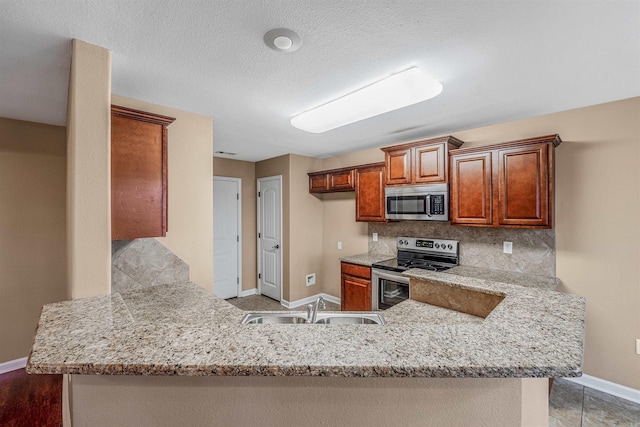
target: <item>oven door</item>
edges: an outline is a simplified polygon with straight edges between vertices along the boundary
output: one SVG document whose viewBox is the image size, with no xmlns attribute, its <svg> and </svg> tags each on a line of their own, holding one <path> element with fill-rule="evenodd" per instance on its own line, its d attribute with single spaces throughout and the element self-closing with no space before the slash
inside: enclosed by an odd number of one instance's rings
<svg viewBox="0 0 640 427">
<path fill-rule="evenodd" d="M 372 309 L 377 310 L 383 310 L 391 307 L 409 298 L 409 278 L 402 276 L 401 273 L 386 271 L 387 270 L 372 269 Z"/>
</svg>

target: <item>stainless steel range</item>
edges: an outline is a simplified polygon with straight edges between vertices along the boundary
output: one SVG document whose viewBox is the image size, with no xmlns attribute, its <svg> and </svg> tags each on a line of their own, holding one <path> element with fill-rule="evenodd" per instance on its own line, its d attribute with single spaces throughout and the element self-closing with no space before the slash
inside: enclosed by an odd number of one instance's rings
<svg viewBox="0 0 640 427">
<path fill-rule="evenodd" d="M 386 309 L 404 300 L 409 298 L 409 279 L 400 273 L 412 268 L 418 268 L 435 271 L 444 271 L 459 264 L 459 241 L 428 238 L 399 237 L 397 241 L 397 258 L 372 264 L 372 309 Z"/>
</svg>

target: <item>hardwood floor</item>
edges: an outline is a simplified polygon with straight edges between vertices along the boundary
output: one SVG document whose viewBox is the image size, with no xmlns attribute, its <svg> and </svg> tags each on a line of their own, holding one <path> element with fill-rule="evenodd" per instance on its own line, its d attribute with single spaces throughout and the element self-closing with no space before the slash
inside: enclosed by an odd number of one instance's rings
<svg viewBox="0 0 640 427">
<path fill-rule="evenodd" d="M 27 375 L 24 368 L 0 375 L 0 426 L 7 427 L 34 427 L 38 426 L 55 427 L 62 426 L 62 375 Z"/>
</svg>

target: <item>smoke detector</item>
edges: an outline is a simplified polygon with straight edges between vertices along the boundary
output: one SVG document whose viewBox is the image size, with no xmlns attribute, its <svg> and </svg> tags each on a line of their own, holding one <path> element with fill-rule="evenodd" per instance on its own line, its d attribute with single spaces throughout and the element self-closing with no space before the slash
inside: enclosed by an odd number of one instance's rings
<svg viewBox="0 0 640 427">
<path fill-rule="evenodd" d="M 279 28 L 277 29 L 273 29 L 264 34 L 263 40 L 268 47 L 279 52 L 292 52 L 298 50 L 301 45 L 301 40 L 297 33 L 291 30 L 283 28 Z"/>
</svg>

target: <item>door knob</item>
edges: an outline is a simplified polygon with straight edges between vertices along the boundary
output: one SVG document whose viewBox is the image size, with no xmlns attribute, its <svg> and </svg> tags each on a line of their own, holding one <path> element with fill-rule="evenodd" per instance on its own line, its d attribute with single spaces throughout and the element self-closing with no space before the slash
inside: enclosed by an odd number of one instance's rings
<svg viewBox="0 0 640 427">
<path fill-rule="evenodd" d="M 279 244 L 276 244 L 272 249 L 279 249 L 280 245 L 279 247 Z"/>
</svg>

